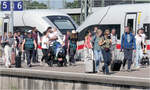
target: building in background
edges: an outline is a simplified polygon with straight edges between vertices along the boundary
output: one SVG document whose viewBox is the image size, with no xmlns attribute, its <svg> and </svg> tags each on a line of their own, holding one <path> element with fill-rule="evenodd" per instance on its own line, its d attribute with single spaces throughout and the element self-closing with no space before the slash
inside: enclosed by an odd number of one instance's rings
<svg viewBox="0 0 150 90">
<path fill-rule="evenodd" d="M 141 3 L 150 3 L 150 0 L 93 0 L 93 7 L 101 7 L 111 5 L 124 4 L 128 4 Z M 82 0 L 78 0 L 78 3 L 81 3 Z M 81 6 L 81 5 L 82 4 L 78 5 Z M 77 0 L 75 0 L 75 1 L 76 1 Z"/>
</svg>

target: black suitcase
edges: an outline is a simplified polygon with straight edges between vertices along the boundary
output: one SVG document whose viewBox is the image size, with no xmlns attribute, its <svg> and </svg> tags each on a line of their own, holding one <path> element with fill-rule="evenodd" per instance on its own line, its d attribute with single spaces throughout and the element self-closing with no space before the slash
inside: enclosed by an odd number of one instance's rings
<svg viewBox="0 0 150 90">
<path fill-rule="evenodd" d="M 17 68 L 21 68 L 21 52 L 19 52 L 19 53 L 15 58 L 15 67 Z"/>
<path fill-rule="evenodd" d="M 114 60 L 111 65 L 111 71 L 120 71 L 121 65 L 122 65 L 122 61 L 120 60 Z"/>
</svg>

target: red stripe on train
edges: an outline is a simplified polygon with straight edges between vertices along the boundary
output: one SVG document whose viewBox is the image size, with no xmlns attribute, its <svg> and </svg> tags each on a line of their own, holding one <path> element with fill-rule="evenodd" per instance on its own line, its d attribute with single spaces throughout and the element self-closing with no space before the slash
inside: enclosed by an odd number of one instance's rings
<svg viewBox="0 0 150 90">
<path fill-rule="evenodd" d="M 79 45 L 77 48 L 77 50 L 80 50 L 84 48 L 84 45 Z M 122 48 L 121 47 L 121 44 L 117 44 L 116 47 L 118 49 Z M 147 45 L 147 50 L 150 50 L 150 45 Z"/>
</svg>

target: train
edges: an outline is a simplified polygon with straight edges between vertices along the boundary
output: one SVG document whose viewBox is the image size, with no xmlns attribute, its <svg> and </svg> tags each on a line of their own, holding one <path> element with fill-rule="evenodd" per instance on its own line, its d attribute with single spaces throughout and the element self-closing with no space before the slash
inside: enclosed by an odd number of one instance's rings
<svg viewBox="0 0 150 90">
<path fill-rule="evenodd" d="M 147 45 L 146 48 L 148 54 L 150 55 L 150 10 L 150 5 L 149 3 L 145 3 L 141 4 L 133 4 L 115 5 L 109 6 L 100 8 L 97 12 L 95 12 L 88 17 L 81 25 L 77 30 L 77 33 L 78 31 L 80 37 L 79 38 L 78 49 L 81 54 L 84 47 L 84 40 L 85 34 L 87 31 L 88 30 L 93 30 L 95 26 L 103 30 L 108 29 L 116 28 L 114 29 L 116 29 L 117 39 L 118 37 L 118 42 L 116 46 L 116 47 L 118 51 L 118 54 L 121 47 L 121 37 L 124 32 L 124 28 L 125 26 L 129 26 L 134 33 L 136 34 L 138 29 L 143 28 L 144 28 L 145 33 L 147 37 L 146 38 Z"/>
<path fill-rule="evenodd" d="M 31 30 L 33 28 L 31 27 L 35 27 L 39 30 L 38 31 L 42 33 L 49 27 L 57 28 L 60 35 L 61 35 L 65 34 L 67 30 L 76 30 L 78 26 L 70 16 L 63 12 L 62 12 L 55 10 L 41 9 L 37 9 L 35 10 L 30 10 L 18 11 L 14 11 L 13 14 L 13 20 L 14 24 L 13 22 L 14 27 L 13 28 L 13 32 L 23 32 L 27 30 Z M 11 12 L 7 11 L 0 11 L 0 33 L 3 35 L 4 32 L 8 32 L 10 29 L 10 20 Z"/>
</svg>

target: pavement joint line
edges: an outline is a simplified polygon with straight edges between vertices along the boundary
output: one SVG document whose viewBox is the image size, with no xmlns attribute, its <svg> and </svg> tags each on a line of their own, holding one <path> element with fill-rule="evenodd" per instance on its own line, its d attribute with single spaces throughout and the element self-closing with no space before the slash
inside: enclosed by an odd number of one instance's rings
<svg viewBox="0 0 150 90">
<path fill-rule="evenodd" d="M 19 70 L 24 71 L 22 70 L 26 71 L 30 72 L 28 71 L 33 71 L 46 72 L 60 73 L 63 74 L 69 74 L 82 75 L 87 75 L 94 76 L 98 76 L 102 77 L 103 76 L 111 78 L 113 77 L 116 78 L 120 77 L 121 78 L 131 79 L 135 79 L 148 80 L 150 81 L 150 78 L 146 78 L 134 77 L 123 76 L 119 76 L 109 75 L 111 76 L 105 75 L 99 75 L 93 74 L 81 73 L 67 72 L 53 71 L 40 70 L 30 69 L 26 69 L 22 68 L 20 69 L 16 68 L 12 68 L 8 69 L 6 68 L 1 68 L 0 70 L 3 70 L 1 69 L 6 70 L 6 69 L 9 70 Z"/>
</svg>

